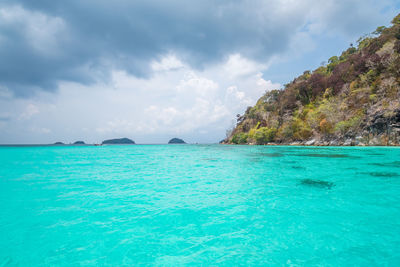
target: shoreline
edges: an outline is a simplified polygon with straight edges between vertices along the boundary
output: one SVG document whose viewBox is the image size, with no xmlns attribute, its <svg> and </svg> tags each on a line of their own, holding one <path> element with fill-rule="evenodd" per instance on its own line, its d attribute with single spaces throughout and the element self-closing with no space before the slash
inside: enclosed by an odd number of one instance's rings
<svg viewBox="0 0 400 267">
<path fill-rule="evenodd" d="M 341 137 L 329 139 L 322 140 L 317 137 L 311 139 L 300 141 L 293 141 L 289 142 L 285 141 L 279 142 L 270 142 L 263 144 L 258 144 L 253 140 L 248 140 L 252 142 L 244 143 L 242 144 L 255 145 L 268 145 L 275 146 L 273 145 L 296 146 L 306 146 L 343 147 L 353 146 L 362 147 L 366 147 L 371 146 L 375 147 L 382 146 L 392 147 L 396 147 L 400 146 L 400 137 L 396 135 L 397 136 L 390 136 L 383 134 L 378 136 L 363 136 L 361 135 L 354 138 L 345 138 Z M 222 144 L 235 144 L 231 142 L 232 138 L 226 139 L 221 141 Z"/>
<path fill-rule="evenodd" d="M 244 144 L 224 143 L 207 143 L 201 144 L 197 143 L 191 144 L 183 144 L 186 145 L 192 145 L 196 146 L 196 145 L 200 146 L 205 145 L 222 145 L 243 146 L 271 146 L 294 147 L 352 147 L 389 147 L 387 148 L 396 147 L 400 147 L 400 144 L 385 145 L 373 144 L 369 145 L 363 144 L 337 145 L 323 144 L 318 143 L 316 144 L 307 144 L 296 142 L 291 143 L 275 143 L 261 144 L 249 143 Z M 99 145 L 91 144 L 80 145 L 66 144 L 62 145 L 46 144 L 0 144 L 0 147 L 96 147 Z M 160 145 L 164 146 L 171 146 L 171 144 L 134 144 L 136 145 L 128 144 L 114 144 L 112 145 L 101 145 L 104 146 L 156 146 Z"/>
<path fill-rule="evenodd" d="M 275 144 L 238 144 L 224 143 L 220 145 L 228 145 L 247 146 L 281 146 L 296 147 L 294 146 L 303 147 L 400 147 L 400 144 L 392 145 L 331 145 L 315 144 L 311 145 L 301 144 L 293 144 L 289 143 L 281 144 L 273 143 Z"/>
</svg>

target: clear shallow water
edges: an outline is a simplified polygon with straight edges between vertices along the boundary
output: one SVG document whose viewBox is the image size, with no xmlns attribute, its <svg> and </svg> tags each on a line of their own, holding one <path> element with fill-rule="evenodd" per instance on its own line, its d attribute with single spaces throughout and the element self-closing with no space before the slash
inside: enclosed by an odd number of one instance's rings
<svg viewBox="0 0 400 267">
<path fill-rule="evenodd" d="M 400 266 L 400 148 L 334 148 L 203 145 L 137 145 L 132 146 L 73 147 L 0 147 L 0 266 L 70 266 L 191 265 L 263 265 L 267 264 L 309 266 Z"/>
</svg>

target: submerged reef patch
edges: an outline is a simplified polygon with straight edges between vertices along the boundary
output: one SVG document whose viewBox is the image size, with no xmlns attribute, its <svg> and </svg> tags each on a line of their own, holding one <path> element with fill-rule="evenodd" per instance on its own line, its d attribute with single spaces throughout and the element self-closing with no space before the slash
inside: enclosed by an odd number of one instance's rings
<svg viewBox="0 0 400 267">
<path fill-rule="evenodd" d="M 301 166 L 290 166 L 294 169 L 307 169 L 305 167 Z"/>
<path fill-rule="evenodd" d="M 200 160 L 209 161 L 217 161 L 220 159 L 216 158 L 203 158 Z"/>
<path fill-rule="evenodd" d="M 284 157 L 285 155 L 281 153 L 277 153 L 276 152 L 272 153 L 255 153 L 254 155 L 262 157 Z"/>
<path fill-rule="evenodd" d="M 351 156 L 344 154 L 322 154 L 310 153 L 306 153 L 304 154 L 298 154 L 295 156 L 307 157 L 324 158 L 358 158 L 355 156 Z"/>
<path fill-rule="evenodd" d="M 307 153 L 305 154 L 297 154 L 297 156 L 314 157 L 332 158 L 347 158 L 351 157 L 351 156 L 344 154 L 321 154 L 311 153 Z"/>
<path fill-rule="evenodd" d="M 400 175 L 399 173 L 391 172 L 362 172 L 359 174 L 361 174 L 377 177 L 399 177 Z"/>
<path fill-rule="evenodd" d="M 310 187 L 325 188 L 329 189 L 336 185 L 335 184 L 331 182 L 321 180 L 307 179 L 302 179 L 300 182 L 301 185 L 310 186 Z"/>
<path fill-rule="evenodd" d="M 382 162 L 376 163 L 369 163 L 369 165 L 377 166 L 386 167 L 396 167 L 400 168 L 400 161 L 392 161 L 394 162 L 390 162 L 380 163 Z"/>
</svg>

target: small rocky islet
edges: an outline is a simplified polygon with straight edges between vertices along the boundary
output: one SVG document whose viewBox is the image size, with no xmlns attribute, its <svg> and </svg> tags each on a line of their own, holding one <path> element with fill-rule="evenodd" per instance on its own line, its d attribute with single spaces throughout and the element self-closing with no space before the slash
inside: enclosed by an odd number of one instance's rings
<svg viewBox="0 0 400 267">
<path fill-rule="evenodd" d="M 74 145 L 85 145 L 85 142 L 83 141 L 77 141 L 72 144 Z"/>
<path fill-rule="evenodd" d="M 173 138 L 169 140 L 168 144 L 186 144 L 186 143 L 183 139 L 177 138 Z"/>
<path fill-rule="evenodd" d="M 62 142 L 58 141 L 59 142 L 55 142 L 54 145 L 66 145 Z"/>
<path fill-rule="evenodd" d="M 132 140 L 128 138 L 119 138 L 115 139 L 111 139 L 105 140 L 101 143 L 104 145 L 115 144 L 134 144 L 136 143 Z"/>
</svg>

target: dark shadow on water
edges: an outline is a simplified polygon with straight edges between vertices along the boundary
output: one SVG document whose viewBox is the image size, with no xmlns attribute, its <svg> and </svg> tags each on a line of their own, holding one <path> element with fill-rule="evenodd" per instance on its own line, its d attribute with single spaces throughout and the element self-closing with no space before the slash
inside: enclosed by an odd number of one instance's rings
<svg viewBox="0 0 400 267">
<path fill-rule="evenodd" d="M 347 155 L 345 154 L 320 154 L 312 153 L 308 153 L 306 154 L 297 154 L 296 156 L 313 157 L 331 158 L 355 158 L 357 157 Z"/>
<path fill-rule="evenodd" d="M 355 166 L 350 166 L 352 167 L 346 167 L 342 169 L 346 170 L 350 170 L 355 171 L 353 170 L 357 170 L 361 169 Z"/>
<path fill-rule="evenodd" d="M 250 161 L 255 162 L 260 162 L 264 160 L 262 159 L 271 158 L 280 158 L 285 156 L 284 154 L 280 153 L 265 153 L 260 152 L 256 153 L 248 154 Z"/>
<path fill-rule="evenodd" d="M 307 169 L 305 167 L 301 166 L 290 166 L 294 169 L 304 169 L 302 170 Z"/>
<path fill-rule="evenodd" d="M 220 160 L 217 158 L 203 158 L 201 159 L 205 161 L 209 161 L 213 162 L 214 160 L 214 162 Z"/>
<path fill-rule="evenodd" d="M 4 259 L 0 260 L 0 265 L 1 267 L 6 266 L 17 266 L 19 265 L 15 264 L 15 261 L 14 263 L 11 257 L 7 257 Z"/>
<path fill-rule="evenodd" d="M 387 167 L 395 167 L 400 168 L 400 161 L 392 161 L 394 162 L 378 163 L 369 163 L 368 165 L 376 166 Z"/>
<path fill-rule="evenodd" d="M 252 156 L 263 157 L 284 157 L 285 155 L 281 153 L 255 153 L 253 154 L 252 155 Z"/>
<path fill-rule="evenodd" d="M 359 174 L 367 175 L 375 177 L 400 177 L 400 174 L 393 172 L 362 172 Z"/>
<path fill-rule="evenodd" d="M 307 179 L 303 179 L 300 181 L 300 185 L 302 185 L 312 187 L 320 188 L 331 189 L 335 184 L 331 182 L 321 180 Z"/>
</svg>

